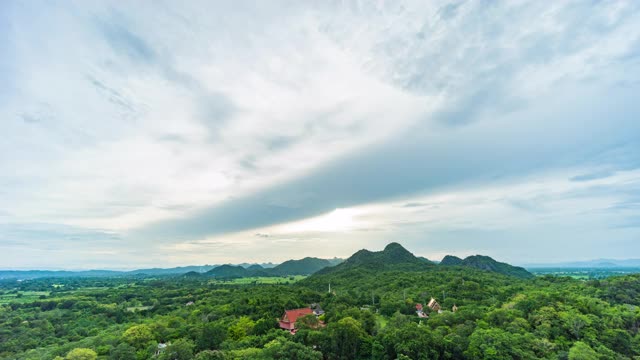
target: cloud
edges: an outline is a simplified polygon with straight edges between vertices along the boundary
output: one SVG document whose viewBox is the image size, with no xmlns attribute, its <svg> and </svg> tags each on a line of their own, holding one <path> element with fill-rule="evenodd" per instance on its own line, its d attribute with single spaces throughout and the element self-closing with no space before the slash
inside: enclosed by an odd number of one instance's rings
<svg viewBox="0 0 640 360">
<path fill-rule="evenodd" d="M 504 260 L 521 263 L 535 259 L 569 260 L 573 257 L 589 257 L 605 235 L 611 236 L 613 223 L 616 241 L 597 251 L 613 256 L 621 256 L 626 251 L 638 251 L 633 241 L 638 233 L 633 219 L 637 218 L 638 208 L 622 208 L 612 211 L 612 205 L 625 200 L 628 192 L 637 192 L 640 185 L 638 170 L 624 172 L 588 183 L 568 180 L 567 171 L 560 170 L 544 175 L 536 174 L 518 183 L 504 180 L 465 189 L 449 189 L 436 194 L 417 194 L 412 197 L 417 204 L 430 204 L 430 206 L 405 206 L 404 199 L 390 200 L 338 209 L 305 219 L 247 230 L 211 236 L 204 240 L 189 243 L 196 247 L 182 255 L 195 257 L 199 245 L 223 240 L 229 243 L 242 242 L 244 248 L 236 250 L 243 256 L 250 256 L 256 247 L 260 247 L 263 254 L 275 257 L 278 261 L 286 259 L 287 254 L 282 254 L 281 239 L 313 239 L 314 243 L 327 244 L 326 248 L 313 248 L 317 255 L 348 254 L 360 248 L 383 247 L 388 241 L 398 241 L 422 255 L 436 259 L 446 254 L 464 256 L 474 253 L 489 253 Z M 311 254 L 305 245 L 297 244 L 297 248 L 304 254 Z M 579 173 L 585 169 L 576 169 L 568 173 Z M 581 246 L 576 247 L 575 239 L 579 239 Z M 526 246 L 533 241 L 536 247 Z"/>
<path fill-rule="evenodd" d="M 592 173 L 575 176 L 569 179 L 572 181 L 587 181 L 600 179 L 608 177 L 613 175 L 612 171 L 605 170 Z"/>
<path fill-rule="evenodd" d="M 243 244 L 252 243 L 264 254 L 276 255 L 286 242 L 291 252 L 302 254 L 309 239 L 346 253 L 367 243 L 358 234 L 367 234 L 376 246 L 375 228 L 389 238 L 408 237 L 416 249 L 430 240 L 404 232 L 427 221 L 419 217 L 400 223 L 371 221 L 354 231 L 349 217 L 342 218 L 341 231 L 326 239 L 313 231 L 279 237 L 261 229 L 319 219 L 315 227 L 338 221 L 334 211 L 390 202 L 401 210 L 434 211 L 445 205 L 422 197 L 461 193 L 499 183 L 505 186 L 529 185 L 549 173 L 565 172 L 573 186 L 588 186 L 593 195 L 617 198 L 590 220 L 615 225 L 611 214 L 622 211 L 632 219 L 637 187 L 605 182 L 626 179 L 619 174 L 640 168 L 637 95 L 640 87 L 640 6 L 635 3 L 494 3 L 437 1 L 431 3 L 395 2 L 383 4 L 197 3 L 63 4 L 4 3 L 0 16 L 0 46 L 7 51 L 0 58 L 0 126 L 4 135 L 0 148 L 0 224 L 49 224 L 87 230 L 73 235 L 91 242 L 96 232 L 115 233 L 129 244 L 120 261 L 145 262 L 149 253 L 172 262 L 189 262 L 188 252 L 213 238 L 225 247 L 208 246 L 201 256 L 217 256 L 229 262 Z M 461 252 L 492 248 L 492 235 L 507 259 L 521 248 L 507 244 L 507 239 L 568 235 L 568 229 L 558 224 L 550 230 L 523 229 L 498 235 L 474 212 L 463 222 L 450 221 L 448 228 L 422 228 L 423 233 L 445 238 Z M 534 219 L 556 209 L 543 193 L 534 198 L 501 194 L 504 209 Z M 102 255 L 89 256 L 91 245 L 83 245 L 86 251 L 65 257 L 63 261 L 82 261 L 83 257 L 104 265 L 112 261 Z M 626 227 L 608 234 L 594 230 L 590 236 L 615 236 L 624 244 L 635 229 Z M 66 243 L 58 228 L 45 228 L 57 239 Z M 498 200 L 476 197 L 479 205 Z M 566 223 L 580 223 L 575 212 Z M 571 202 L 558 200 L 558 206 L 573 206 Z"/>
<path fill-rule="evenodd" d="M 140 37 L 132 32 L 129 28 L 132 24 L 127 24 L 128 28 L 118 23 L 122 20 L 103 21 L 98 18 L 98 27 L 103 34 L 105 39 L 116 52 L 123 54 L 135 61 L 139 61 L 147 64 L 157 61 L 155 51 Z"/>
</svg>

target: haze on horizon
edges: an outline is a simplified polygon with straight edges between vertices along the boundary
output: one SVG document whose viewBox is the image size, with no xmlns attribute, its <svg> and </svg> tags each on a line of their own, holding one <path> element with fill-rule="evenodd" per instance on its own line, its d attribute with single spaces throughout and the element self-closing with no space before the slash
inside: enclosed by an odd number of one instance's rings
<svg viewBox="0 0 640 360">
<path fill-rule="evenodd" d="M 281 261 L 291 258 L 348 256 L 361 247 L 376 250 L 395 240 L 417 255 L 439 260 L 446 254 L 465 256 L 477 253 L 518 264 L 640 256 L 640 2 L 433 1 L 429 2 L 233 2 L 74 2 L 4 1 L 0 5 L 0 268 L 113 268 L 170 267 L 177 265 Z"/>
</svg>

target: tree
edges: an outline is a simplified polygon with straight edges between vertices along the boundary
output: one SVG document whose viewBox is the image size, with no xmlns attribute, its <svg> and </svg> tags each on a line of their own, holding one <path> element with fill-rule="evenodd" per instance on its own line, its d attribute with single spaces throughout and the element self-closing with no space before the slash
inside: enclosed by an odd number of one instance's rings
<svg viewBox="0 0 640 360">
<path fill-rule="evenodd" d="M 250 333 L 255 325 L 254 321 L 249 318 L 250 317 L 243 316 L 233 325 L 229 329 L 228 334 L 231 339 L 235 340 L 239 340 L 243 338 Z"/>
<path fill-rule="evenodd" d="M 158 356 L 158 360 L 189 360 L 193 359 L 193 350 L 195 346 L 192 341 L 184 339 L 179 339 L 174 342 L 168 345 L 166 349 Z"/>
<path fill-rule="evenodd" d="M 96 360 L 97 358 L 97 354 L 94 350 L 86 348 L 76 348 L 72 350 L 66 355 L 66 360 Z"/>
<path fill-rule="evenodd" d="M 108 357 L 113 360 L 136 360 L 136 349 L 126 343 L 121 343 L 116 347 L 112 349 Z"/>
<path fill-rule="evenodd" d="M 220 351 L 216 350 L 205 350 L 200 352 L 196 355 L 194 359 L 197 360 L 225 360 L 225 356 L 223 355 L 225 354 Z"/>
<path fill-rule="evenodd" d="M 266 319 L 264 318 L 257 321 L 253 329 L 253 334 L 256 335 L 263 335 L 267 333 L 268 331 L 277 327 L 277 321 L 274 319 L 270 318 Z"/>
<path fill-rule="evenodd" d="M 597 353 L 590 346 L 583 342 L 579 341 L 572 346 L 569 352 L 569 360 L 598 360 L 599 358 Z"/>
<path fill-rule="evenodd" d="M 361 337 L 366 335 L 360 323 L 351 317 L 346 317 L 335 323 L 330 324 L 329 329 L 332 351 L 336 356 L 337 359 L 356 359 L 360 349 Z"/>
<path fill-rule="evenodd" d="M 300 317 L 296 320 L 296 327 L 298 328 L 315 329 L 317 328 L 319 324 L 319 320 L 317 318 L 314 314 L 309 314 L 304 316 Z"/>
<path fill-rule="evenodd" d="M 322 353 L 321 353 L 301 344 L 288 341 L 280 342 L 282 341 L 275 340 L 265 346 L 265 356 L 270 359 L 295 360 L 322 360 Z"/>
<path fill-rule="evenodd" d="M 198 350 L 206 350 L 210 349 L 212 350 L 219 349 L 221 343 L 226 339 L 227 335 L 227 330 L 225 326 L 221 324 L 217 323 L 206 323 L 201 329 L 196 339 L 196 346 Z"/>
<path fill-rule="evenodd" d="M 147 325 L 143 324 L 141 325 L 136 325 L 126 330 L 123 335 L 123 340 L 133 346 L 139 349 L 145 347 L 153 338 L 151 330 Z"/>
</svg>

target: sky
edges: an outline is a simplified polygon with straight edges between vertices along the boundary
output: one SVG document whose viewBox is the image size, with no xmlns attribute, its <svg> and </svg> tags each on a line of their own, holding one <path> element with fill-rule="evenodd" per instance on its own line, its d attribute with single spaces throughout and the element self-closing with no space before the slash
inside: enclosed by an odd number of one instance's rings
<svg viewBox="0 0 640 360">
<path fill-rule="evenodd" d="M 437 260 L 450 253 L 459 256 L 482 254 L 517 264 L 608 258 L 640 258 L 640 1 L 320 1 L 188 1 L 0 1 L 0 269 L 126 269 L 154 266 L 280 261 L 308 256 L 345 257 L 362 248 L 378 250 L 394 240 L 416 254 Z"/>
</svg>

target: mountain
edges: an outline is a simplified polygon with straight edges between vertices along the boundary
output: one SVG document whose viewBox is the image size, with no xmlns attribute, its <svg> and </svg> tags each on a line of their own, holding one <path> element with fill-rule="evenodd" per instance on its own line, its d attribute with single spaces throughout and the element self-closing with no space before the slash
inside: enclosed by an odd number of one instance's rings
<svg viewBox="0 0 640 360">
<path fill-rule="evenodd" d="M 278 264 L 274 264 L 270 262 L 266 262 L 268 263 L 244 263 L 236 264 L 234 265 L 238 265 L 248 269 L 250 267 L 254 265 L 257 265 L 265 269 L 268 268 L 272 268 L 276 266 Z"/>
<path fill-rule="evenodd" d="M 344 271 L 349 269 L 360 268 L 379 270 L 392 270 L 415 271 L 425 270 L 434 265 L 423 260 L 417 257 L 397 243 L 390 243 L 382 251 L 374 252 L 364 249 L 358 251 L 342 263 L 332 267 L 328 267 L 317 272 L 319 274 L 326 274 Z"/>
<path fill-rule="evenodd" d="M 217 278 L 226 278 L 224 279 L 246 277 L 251 275 L 251 272 L 241 266 L 229 265 L 222 265 L 217 267 L 206 272 L 206 275 L 213 276 Z"/>
<path fill-rule="evenodd" d="M 558 263 L 536 264 L 526 264 L 525 268 L 636 268 L 640 267 L 640 259 L 624 259 L 620 260 L 614 259 L 593 259 L 595 260 L 579 261 Z"/>
<path fill-rule="evenodd" d="M 330 260 L 311 257 L 307 257 L 299 260 L 288 260 L 278 265 L 271 269 L 267 269 L 267 272 L 271 274 L 280 276 L 289 275 L 309 275 L 327 267 L 332 266 L 332 262 Z"/>
<path fill-rule="evenodd" d="M 258 264 L 253 264 L 251 265 L 246 267 L 247 270 L 252 271 L 264 270 L 264 267 Z"/>
<path fill-rule="evenodd" d="M 434 261 L 430 260 L 425 257 L 421 256 L 416 257 L 424 262 L 429 263 L 435 263 Z"/>
<path fill-rule="evenodd" d="M 195 279 L 200 278 L 205 275 L 201 273 L 193 271 L 190 271 L 190 272 L 183 274 L 182 277 L 186 278 L 190 278 Z"/>
<path fill-rule="evenodd" d="M 161 275 L 183 274 L 189 272 L 194 272 L 203 273 L 208 271 L 216 267 L 216 265 L 201 265 L 203 266 L 191 265 L 193 266 L 188 266 L 169 268 L 157 268 L 139 269 L 122 273 L 123 275 L 132 274 Z"/>
<path fill-rule="evenodd" d="M 459 266 L 475 268 L 485 271 L 489 271 L 511 276 L 522 278 L 531 278 L 535 276 L 523 268 L 496 261 L 488 256 L 476 255 L 467 257 L 463 260 L 454 256 L 446 255 L 440 264 L 442 266 Z"/>
<path fill-rule="evenodd" d="M 39 278 L 55 278 L 78 277 L 112 277 L 125 275 L 125 273 L 120 271 L 100 270 L 71 271 L 37 270 L 0 270 L 0 280 L 5 280 L 9 279 L 14 280 L 27 280 Z"/>
<path fill-rule="evenodd" d="M 442 260 L 440 263 L 440 265 L 447 265 L 452 266 L 461 265 L 463 261 L 461 258 L 451 255 L 446 255 Z"/>
</svg>

